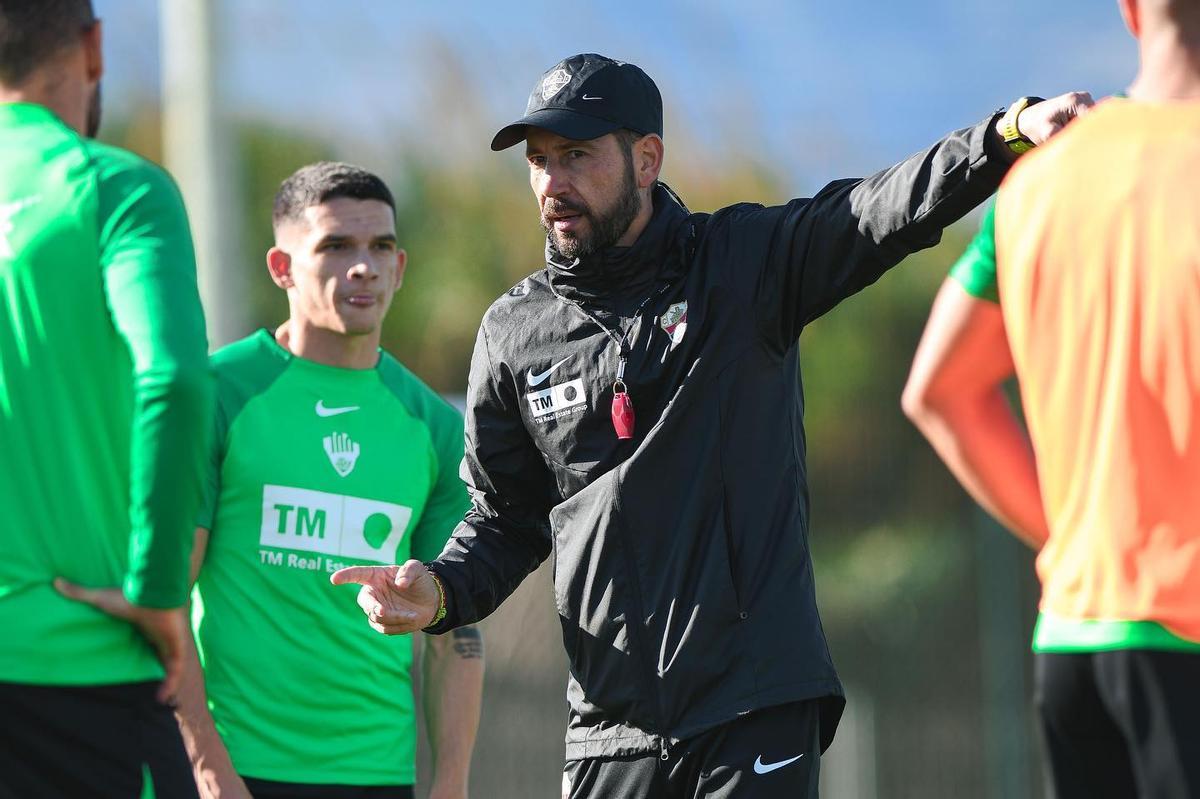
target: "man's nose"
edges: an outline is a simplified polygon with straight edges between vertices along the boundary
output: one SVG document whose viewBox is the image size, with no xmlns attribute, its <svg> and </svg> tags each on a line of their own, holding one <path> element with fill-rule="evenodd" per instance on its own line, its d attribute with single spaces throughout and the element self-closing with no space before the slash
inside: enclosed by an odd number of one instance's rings
<svg viewBox="0 0 1200 799">
<path fill-rule="evenodd" d="M 363 280 L 374 280 L 380 277 L 381 271 L 380 266 L 368 251 L 361 251 L 357 256 L 353 264 L 347 272 L 350 278 Z"/>
<path fill-rule="evenodd" d="M 567 193 L 570 187 L 570 183 L 567 178 L 565 170 L 548 167 L 542 172 L 540 179 L 541 184 L 540 188 L 542 196 L 555 197 L 560 197 Z"/>
</svg>

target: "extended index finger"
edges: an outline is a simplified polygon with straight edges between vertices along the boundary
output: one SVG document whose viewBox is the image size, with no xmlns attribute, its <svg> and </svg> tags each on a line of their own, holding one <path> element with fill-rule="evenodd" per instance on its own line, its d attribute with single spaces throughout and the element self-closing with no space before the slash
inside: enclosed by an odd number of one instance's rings
<svg viewBox="0 0 1200 799">
<path fill-rule="evenodd" d="M 380 574 L 386 571 L 386 567 L 372 566 L 351 566 L 337 570 L 330 575 L 330 582 L 335 585 L 353 584 L 368 585 L 379 578 Z"/>
</svg>

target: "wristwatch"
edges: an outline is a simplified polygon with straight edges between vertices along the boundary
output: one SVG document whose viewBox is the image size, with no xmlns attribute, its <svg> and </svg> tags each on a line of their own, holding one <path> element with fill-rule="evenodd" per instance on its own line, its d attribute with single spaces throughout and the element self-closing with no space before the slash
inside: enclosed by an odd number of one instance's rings
<svg viewBox="0 0 1200 799">
<path fill-rule="evenodd" d="M 1006 110 L 1000 121 L 1001 133 L 1004 143 L 1014 153 L 1021 154 L 1037 146 L 1032 141 L 1021 133 L 1018 124 L 1019 115 L 1028 107 L 1043 101 L 1044 98 L 1029 96 L 1019 99 Z"/>
</svg>

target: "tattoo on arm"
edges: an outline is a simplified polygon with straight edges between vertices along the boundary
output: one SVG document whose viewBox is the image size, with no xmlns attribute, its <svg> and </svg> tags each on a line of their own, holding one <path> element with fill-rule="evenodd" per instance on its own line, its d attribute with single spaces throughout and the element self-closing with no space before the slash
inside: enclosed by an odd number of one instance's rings
<svg viewBox="0 0 1200 799">
<path fill-rule="evenodd" d="M 483 640 L 480 631 L 474 627 L 468 626 L 455 629 L 451 633 L 453 640 L 453 649 L 458 656 L 463 659 L 483 659 Z"/>
</svg>

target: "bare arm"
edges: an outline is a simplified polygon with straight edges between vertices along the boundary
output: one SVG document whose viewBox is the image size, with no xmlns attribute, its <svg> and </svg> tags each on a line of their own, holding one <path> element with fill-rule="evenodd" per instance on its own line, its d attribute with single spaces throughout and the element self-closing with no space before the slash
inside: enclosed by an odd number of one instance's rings
<svg viewBox="0 0 1200 799">
<path fill-rule="evenodd" d="M 188 635 L 185 643 L 183 679 L 177 696 L 176 715 L 198 788 L 203 799 L 250 799 L 250 795 L 241 779 L 235 770 L 228 752 L 218 732 L 208 707 L 203 673 L 193 636 Z M 192 554 L 190 578 L 194 585 L 206 553 L 209 530 L 197 526 Z"/>
<path fill-rule="evenodd" d="M 1034 549 L 1039 549 L 1049 537 L 1032 448 L 1028 435 L 1009 404 L 1002 388 L 1015 373 L 999 305 L 970 296 L 954 279 L 947 279 L 938 293 L 901 400 L 904 410 L 967 491 L 992 515 Z"/>
<path fill-rule="evenodd" d="M 480 717 L 484 668 L 482 635 L 475 626 L 464 626 L 443 635 L 428 635 L 424 637 L 423 670 L 423 702 L 428 734 L 434 757 L 434 779 L 429 799 L 466 799 L 471 756 Z"/>
</svg>

